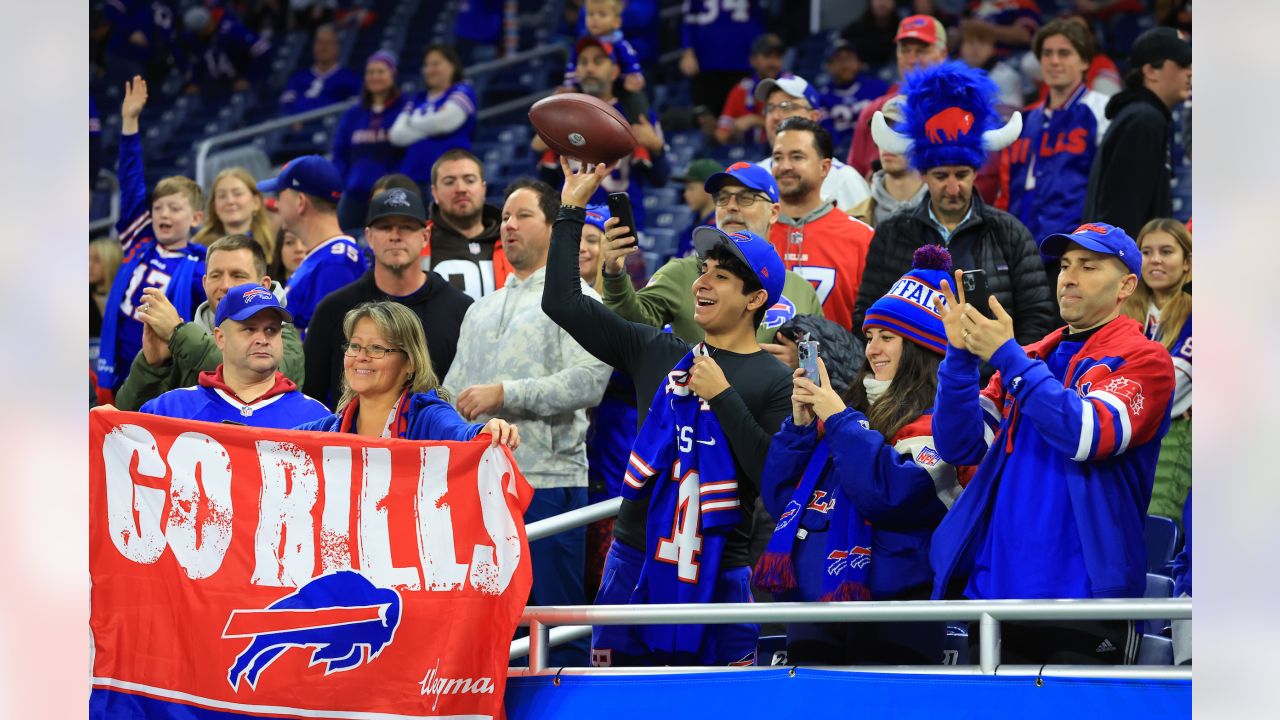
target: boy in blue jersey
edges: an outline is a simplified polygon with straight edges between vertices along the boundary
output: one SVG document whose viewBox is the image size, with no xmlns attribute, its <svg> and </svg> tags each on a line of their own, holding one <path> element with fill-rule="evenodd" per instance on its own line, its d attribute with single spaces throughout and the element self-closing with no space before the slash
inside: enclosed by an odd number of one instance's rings
<svg viewBox="0 0 1280 720">
<path fill-rule="evenodd" d="M 294 318 L 294 323 L 303 335 L 316 306 L 329 293 L 352 282 L 361 276 L 365 269 L 360 250 L 354 238 L 342 232 L 337 217 L 337 202 L 341 198 L 343 182 L 337 168 L 329 161 L 317 155 L 309 155 L 294 159 L 285 165 L 277 177 L 259 182 L 256 187 L 264 193 L 277 193 L 277 206 L 284 229 L 302 239 L 306 252 L 303 260 L 290 278 L 286 289 L 289 307 Z"/>
<path fill-rule="evenodd" d="M 283 356 L 282 325 L 293 318 L 271 291 L 256 283 L 246 283 L 232 288 L 218 305 L 212 337 L 223 355 L 223 362 L 212 372 L 201 373 L 196 386 L 169 391 L 142 405 L 141 412 L 185 419 L 243 424 L 258 427 L 286 429 L 328 416 L 328 410 L 319 402 L 306 396 L 278 370 Z"/>
<path fill-rule="evenodd" d="M 823 116 L 821 122 L 832 135 L 837 159 L 847 154 L 852 138 L 855 121 L 862 109 L 870 102 L 884 94 L 888 89 L 888 84 L 872 73 L 866 70 L 854 46 L 846 41 L 841 40 L 833 44 L 827 53 L 826 64 L 829 80 L 818 88 Z"/>
<path fill-rule="evenodd" d="M 139 75 L 126 85 L 121 111 L 122 116 L 118 173 L 120 185 L 120 217 L 116 226 L 125 257 L 109 292 L 102 328 L 101 347 L 96 369 L 100 404 L 109 404 L 128 373 L 127 366 L 142 348 L 142 325 L 140 313 L 145 312 L 144 288 L 160 288 L 184 320 L 191 319 L 193 310 L 205 299 L 200 279 L 204 272 L 205 247 L 189 244 L 191 233 L 202 220 L 203 195 L 198 185 L 188 178 L 177 176 L 164 177 L 157 184 L 148 208 L 138 119 L 147 100 L 147 84 Z"/>
<path fill-rule="evenodd" d="M 586 0 L 583 5 L 587 35 L 579 39 L 579 43 L 589 38 L 612 46 L 615 58 L 621 70 L 622 76 L 621 88 L 617 88 L 624 110 L 624 115 L 632 120 L 644 116 L 648 110 L 648 102 L 642 91 L 646 84 L 637 53 L 632 45 L 622 35 L 622 0 Z M 578 83 L 576 70 L 577 54 L 576 49 L 567 62 L 564 78 L 564 89 L 575 90 Z"/>
<path fill-rule="evenodd" d="M 934 597 L 982 600 L 1143 597 L 1147 562 L 1144 527 L 1161 439 L 1169 429 L 1174 370 L 1167 350 L 1144 336 L 1139 324 L 1119 311 L 1136 286 L 1143 260 L 1137 245 L 1121 228 L 1090 222 L 1067 234 L 1050 235 L 1039 243 L 1042 256 L 1061 261 L 1056 291 L 1064 327 L 1023 348 L 1014 338 L 1013 321 L 993 293 L 987 318 L 944 282 L 937 301 L 949 344 L 938 372 L 933 433 L 941 459 L 954 465 L 979 465 L 974 475 L 933 535 L 930 558 L 934 573 Z M 1001 623 L 1001 662 L 1013 664 L 1132 664 L 1139 642 L 1132 621 L 1116 621 Z M 984 390 L 979 383 L 979 362 L 986 361 L 999 370 Z M 977 632 L 969 638 L 976 653 Z"/>
</svg>

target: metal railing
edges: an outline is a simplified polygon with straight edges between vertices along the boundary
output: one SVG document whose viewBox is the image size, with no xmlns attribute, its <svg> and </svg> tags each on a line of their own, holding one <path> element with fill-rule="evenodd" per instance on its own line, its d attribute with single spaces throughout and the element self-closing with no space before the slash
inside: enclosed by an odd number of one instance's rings
<svg viewBox="0 0 1280 720">
<path fill-rule="evenodd" d="M 342 113 L 359 102 L 353 99 L 305 112 L 266 121 L 255 125 L 206 138 L 197 145 L 195 156 L 195 181 L 202 187 L 206 187 L 207 175 L 207 160 L 212 150 L 217 147 L 255 138 L 261 135 L 299 123 L 303 123 Z M 560 45 L 548 45 L 494 60 L 478 63 L 465 69 L 464 74 L 468 79 L 525 63 L 533 59 L 548 55 L 562 55 L 567 58 L 569 49 Z M 548 88 L 480 109 L 476 118 L 481 121 L 504 114 L 528 105 L 552 93 L 553 88 Z"/>
<path fill-rule="evenodd" d="M 1002 600 L 986 601 L 875 601 L 808 603 L 787 602 L 762 604 L 752 603 L 568 606 L 527 607 L 518 624 L 528 627 L 529 674 L 547 672 L 549 646 L 581 637 L 582 627 L 551 634 L 551 626 L 756 623 L 761 622 L 935 622 L 958 621 L 978 622 L 980 632 L 978 674 L 994 675 L 998 666 L 1004 674 L 1027 672 L 1023 666 L 1000 666 L 1000 621 L 1191 619 L 1192 603 L 1190 598 L 1167 599 Z M 1107 668 L 1106 676 L 1190 678 L 1191 670 L 1185 667 L 1129 666 Z M 897 672 L 974 673 L 973 666 L 902 666 Z M 1053 667 L 1052 674 L 1078 674 L 1077 666 Z M 646 668 L 650 672 L 667 672 L 672 668 Z M 577 668 L 576 673 L 587 673 L 599 669 Z"/>
<path fill-rule="evenodd" d="M 527 537 L 530 542 L 616 515 L 622 502 L 622 497 L 617 497 L 560 514 L 531 523 L 526 526 Z"/>
</svg>

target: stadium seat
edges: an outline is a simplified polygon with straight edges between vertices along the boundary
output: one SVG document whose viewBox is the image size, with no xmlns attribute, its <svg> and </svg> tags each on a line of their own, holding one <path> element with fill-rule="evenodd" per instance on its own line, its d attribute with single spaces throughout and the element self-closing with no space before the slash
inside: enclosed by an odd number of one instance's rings
<svg viewBox="0 0 1280 720">
<path fill-rule="evenodd" d="M 1148 572 L 1166 575 L 1170 574 L 1168 567 L 1181 544 L 1180 532 L 1176 523 L 1170 518 L 1154 515 L 1148 515 L 1146 520 L 1145 534 L 1148 558 Z"/>
<path fill-rule="evenodd" d="M 967 623 L 948 623 L 946 629 L 946 637 L 944 643 L 944 665 L 970 665 L 970 660 Z"/>
<path fill-rule="evenodd" d="M 1166 576 L 1148 572 L 1146 576 L 1146 587 L 1143 598 L 1171 598 L 1174 584 L 1172 579 Z M 1171 626 L 1171 621 L 1167 619 L 1151 619 L 1139 622 L 1139 627 L 1143 632 L 1155 635 L 1163 634 L 1165 629 Z"/>
<path fill-rule="evenodd" d="M 1135 665 L 1146 665 L 1169 666 L 1173 665 L 1173 648 L 1171 639 L 1154 635 L 1143 634 Z"/>
<path fill-rule="evenodd" d="M 787 664 L 786 642 L 786 635 L 771 635 L 758 637 L 756 652 L 756 666 L 762 666 L 783 665 Z"/>
</svg>

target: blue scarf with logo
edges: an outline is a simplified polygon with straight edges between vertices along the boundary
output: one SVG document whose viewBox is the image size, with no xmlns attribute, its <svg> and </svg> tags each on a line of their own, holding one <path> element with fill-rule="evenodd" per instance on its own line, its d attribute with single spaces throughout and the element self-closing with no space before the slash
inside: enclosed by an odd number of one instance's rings
<svg viewBox="0 0 1280 720">
<path fill-rule="evenodd" d="M 871 561 L 871 527 L 859 513 L 855 504 L 844 492 L 835 474 L 828 440 L 822 437 L 815 449 L 791 499 L 780 517 L 773 534 L 753 573 L 752 586 L 778 594 L 796 593 L 802 601 L 870 600 L 869 573 Z M 803 564 L 797 574 L 795 540 L 815 542 L 817 538 L 806 540 L 809 534 L 821 531 L 826 524 L 826 541 L 819 578 L 812 576 L 819 572 L 812 562 Z"/>
<path fill-rule="evenodd" d="M 721 556 L 729 532 L 742 518 L 734 460 L 718 420 L 708 404 L 689 389 L 689 376 L 695 355 L 706 355 L 705 344 L 698 344 L 676 364 L 654 396 L 645 421 L 633 445 L 622 487 L 622 496 L 631 500 L 648 499 L 646 555 L 630 604 L 685 603 L 710 602 L 719 574 Z M 643 626 L 640 636 L 656 657 L 700 655 L 706 627 L 698 625 L 658 626 Z"/>
</svg>

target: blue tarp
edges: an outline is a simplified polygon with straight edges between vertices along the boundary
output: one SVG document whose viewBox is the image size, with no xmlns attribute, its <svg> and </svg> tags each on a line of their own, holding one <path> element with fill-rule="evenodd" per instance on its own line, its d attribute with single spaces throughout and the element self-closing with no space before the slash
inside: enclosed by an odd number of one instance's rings
<svg viewBox="0 0 1280 720">
<path fill-rule="evenodd" d="M 787 668 L 766 671 L 652 675 L 561 676 L 557 687 L 550 676 L 508 678 L 506 705 L 509 720 L 560 718 L 604 718 L 608 720 L 673 720 L 677 718 L 829 718 L 835 711 L 846 717 L 939 720 L 1008 718 L 1048 720 L 1102 717 L 1179 719 L 1191 717 L 1191 681 L 1043 677 L 1042 687 L 1031 677 L 882 674 L 797 668 L 793 677 Z"/>
</svg>

